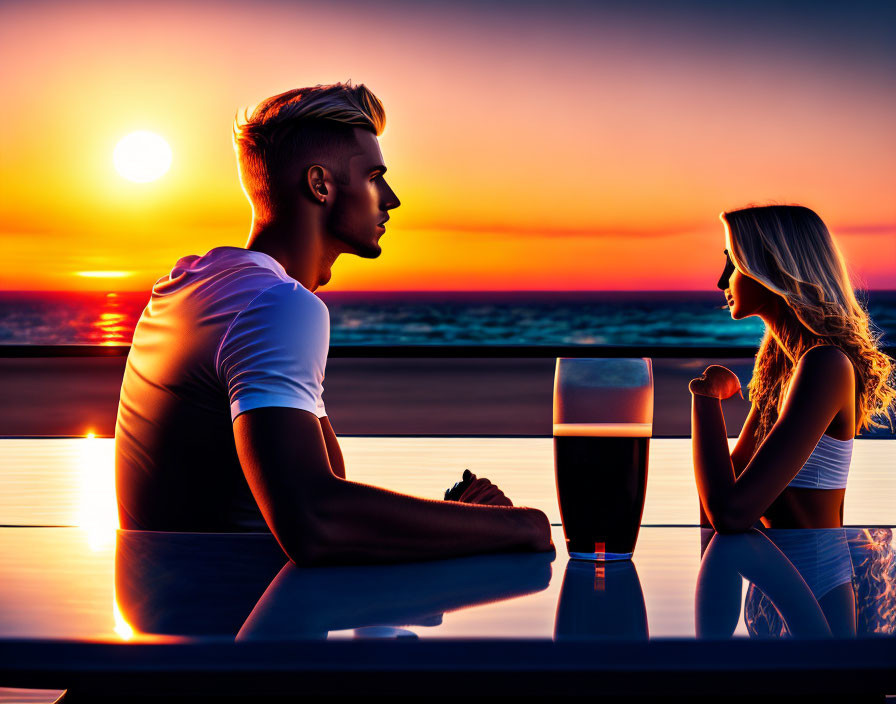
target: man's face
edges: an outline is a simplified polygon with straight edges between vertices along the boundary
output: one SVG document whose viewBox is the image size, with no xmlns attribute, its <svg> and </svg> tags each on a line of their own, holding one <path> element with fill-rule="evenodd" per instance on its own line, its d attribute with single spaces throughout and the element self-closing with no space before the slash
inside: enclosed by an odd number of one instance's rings
<svg viewBox="0 0 896 704">
<path fill-rule="evenodd" d="M 348 165 L 349 184 L 334 184 L 333 201 L 325 224 L 328 234 L 348 247 L 347 251 L 366 258 L 376 258 L 382 253 L 378 240 L 385 232 L 384 224 L 388 217 L 388 210 L 398 207 L 401 203 L 384 178 L 386 169 L 376 135 L 359 127 L 355 132 L 361 153 L 351 156 Z"/>
</svg>

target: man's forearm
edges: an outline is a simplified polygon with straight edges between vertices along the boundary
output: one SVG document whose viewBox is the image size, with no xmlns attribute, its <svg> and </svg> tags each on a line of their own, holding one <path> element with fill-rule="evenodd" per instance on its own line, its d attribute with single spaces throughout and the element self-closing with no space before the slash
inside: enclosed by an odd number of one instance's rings
<svg viewBox="0 0 896 704">
<path fill-rule="evenodd" d="M 448 558 L 479 553 L 518 550 L 550 550 L 550 528 L 546 516 L 536 509 L 491 506 L 421 499 L 372 486 L 338 479 L 321 486 L 309 500 L 302 525 L 294 528 L 301 534 L 284 546 L 292 559 L 299 564 L 375 563 Z"/>
</svg>

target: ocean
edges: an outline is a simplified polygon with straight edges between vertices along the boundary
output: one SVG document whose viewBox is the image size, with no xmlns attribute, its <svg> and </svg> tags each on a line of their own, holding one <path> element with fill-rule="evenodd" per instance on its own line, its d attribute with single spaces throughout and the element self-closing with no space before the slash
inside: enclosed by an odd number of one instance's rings
<svg viewBox="0 0 896 704">
<path fill-rule="evenodd" d="M 350 345 L 388 346 L 393 345 L 507 345 L 756 346 L 764 329 L 759 318 L 732 321 L 720 292 L 644 291 L 632 292 L 513 292 L 322 292 L 320 296 L 331 312 L 331 346 Z M 133 329 L 147 301 L 148 292 L 37 292 L 1 291 L 0 296 L 0 345 L 129 344 Z M 874 323 L 883 333 L 884 344 L 896 344 L 896 291 L 873 291 L 862 295 Z"/>
</svg>

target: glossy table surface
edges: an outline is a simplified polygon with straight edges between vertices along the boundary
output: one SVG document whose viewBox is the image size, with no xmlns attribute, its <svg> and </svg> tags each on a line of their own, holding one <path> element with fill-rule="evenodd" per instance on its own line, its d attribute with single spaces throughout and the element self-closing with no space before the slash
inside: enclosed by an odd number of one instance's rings
<svg viewBox="0 0 896 704">
<path fill-rule="evenodd" d="M 644 527 L 632 561 L 593 563 L 567 559 L 561 527 L 552 528 L 557 552 L 483 555 L 448 560 L 391 565 L 300 568 L 288 561 L 272 537 L 264 534 L 201 534 L 118 531 L 112 544 L 96 548 L 85 531 L 75 528 L 0 528 L 0 560 L 5 578 L 0 583 L 0 639 L 71 640 L 120 644 L 388 638 L 609 639 L 616 640 L 757 638 L 779 636 L 821 638 L 848 634 L 849 613 L 836 604 L 825 613 L 826 598 L 843 584 L 862 593 L 857 637 L 896 636 L 896 544 L 889 528 L 855 528 L 825 531 L 760 531 L 738 536 L 715 536 L 692 527 Z M 759 623 L 753 611 L 758 594 L 743 603 L 751 584 L 767 595 L 780 613 Z M 712 539 L 701 560 L 701 543 Z"/>
<path fill-rule="evenodd" d="M 723 674 L 759 677 L 745 691 L 763 681 L 785 691 L 896 692 L 896 546 L 891 528 L 853 528 L 824 531 L 766 531 L 726 537 L 693 527 L 644 527 L 632 562 L 594 563 L 567 560 L 561 527 L 554 527 L 555 552 L 482 555 L 451 560 L 364 567 L 299 568 L 287 561 L 272 537 L 262 534 L 197 534 L 118 531 L 112 544 L 97 546 L 89 532 L 78 528 L 0 528 L 0 557 L 5 575 L 0 585 L 0 682 L 6 686 L 85 689 L 159 687 L 161 692 L 181 691 L 185 684 L 239 691 L 288 691 L 300 684 L 312 692 L 416 691 L 434 671 L 476 673 L 499 691 L 578 691 L 598 675 L 606 692 L 655 694 L 667 686 L 703 694 L 728 689 Z M 625 673 L 649 672 L 651 680 L 634 684 Z M 383 684 L 384 672 L 397 678 Z"/>
<path fill-rule="evenodd" d="M 3 494 L 0 511 L 0 685 L 31 687 L 97 686 L 114 680 L 109 673 L 158 678 L 189 671 L 191 677 L 268 673 L 264 681 L 288 690 L 294 676 L 309 682 L 322 673 L 477 671 L 506 674 L 501 686 L 523 685 L 522 672 L 599 674 L 611 692 L 624 685 L 610 680 L 634 669 L 673 678 L 699 674 L 707 692 L 723 687 L 722 672 L 789 673 L 786 686 L 882 692 L 896 691 L 896 543 L 886 518 L 895 513 L 878 499 L 893 490 L 884 468 L 892 442 L 857 442 L 869 460 L 850 476 L 846 518 L 874 518 L 861 525 L 826 531 L 758 531 L 725 537 L 693 526 L 693 478 L 679 470 L 689 459 L 687 441 L 652 440 L 648 506 L 633 560 L 614 564 L 569 561 L 560 525 L 552 527 L 556 552 L 482 555 L 450 560 L 364 567 L 299 568 L 288 561 L 270 534 L 200 534 L 117 531 L 108 520 L 109 441 L 1 440 L 0 457 L 31 458 L 31 491 L 18 494 L 35 504 L 30 514 Z M 539 506 L 558 524 L 549 439 L 431 440 L 348 438 L 344 445 L 350 478 L 372 482 L 370 465 L 391 466 L 378 483 L 410 494 L 439 495 L 465 465 L 496 480 L 518 504 Z M 42 466 L 51 478 L 70 474 L 68 498 L 39 490 L 52 479 L 37 477 Z M 25 485 L 25 471 L 7 471 L 4 482 Z M 885 477 L 874 497 L 869 476 Z M 56 465 L 34 461 L 56 452 Z M 409 471 L 427 460 L 430 473 Z M 332 678 L 311 688 L 333 690 Z"/>
</svg>

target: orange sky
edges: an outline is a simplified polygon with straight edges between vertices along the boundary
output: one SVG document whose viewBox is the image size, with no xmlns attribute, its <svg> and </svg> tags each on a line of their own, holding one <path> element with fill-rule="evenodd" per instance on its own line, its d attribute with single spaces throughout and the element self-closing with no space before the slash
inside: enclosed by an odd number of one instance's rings
<svg viewBox="0 0 896 704">
<path fill-rule="evenodd" d="M 824 17 L 794 34 L 785 15 L 755 27 L 777 26 L 779 34 L 756 35 L 727 16 L 714 17 L 691 4 L 692 18 L 561 3 L 436 5 L 395 2 L 379 4 L 208 3 L 25 3 L 0 5 L 0 55 L 4 108 L 0 113 L 0 289 L 145 289 L 180 257 L 222 245 L 244 245 L 251 212 L 238 184 L 229 130 L 235 110 L 292 87 L 350 79 L 369 86 L 385 103 L 388 125 L 381 141 L 391 184 L 404 204 L 393 213 L 379 260 L 339 259 L 329 289 L 711 289 L 718 277 L 723 238 L 718 212 L 753 202 L 801 203 L 816 209 L 834 231 L 861 285 L 896 289 L 896 62 L 873 27 L 884 20 Z M 127 182 L 112 167 L 112 150 L 121 137 L 142 128 L 166 138 L 175 156 L 169 173 L 148 185 Z M 82 272 L 125 272 L 119 279 L 77 276 Z"/>
</svg>

